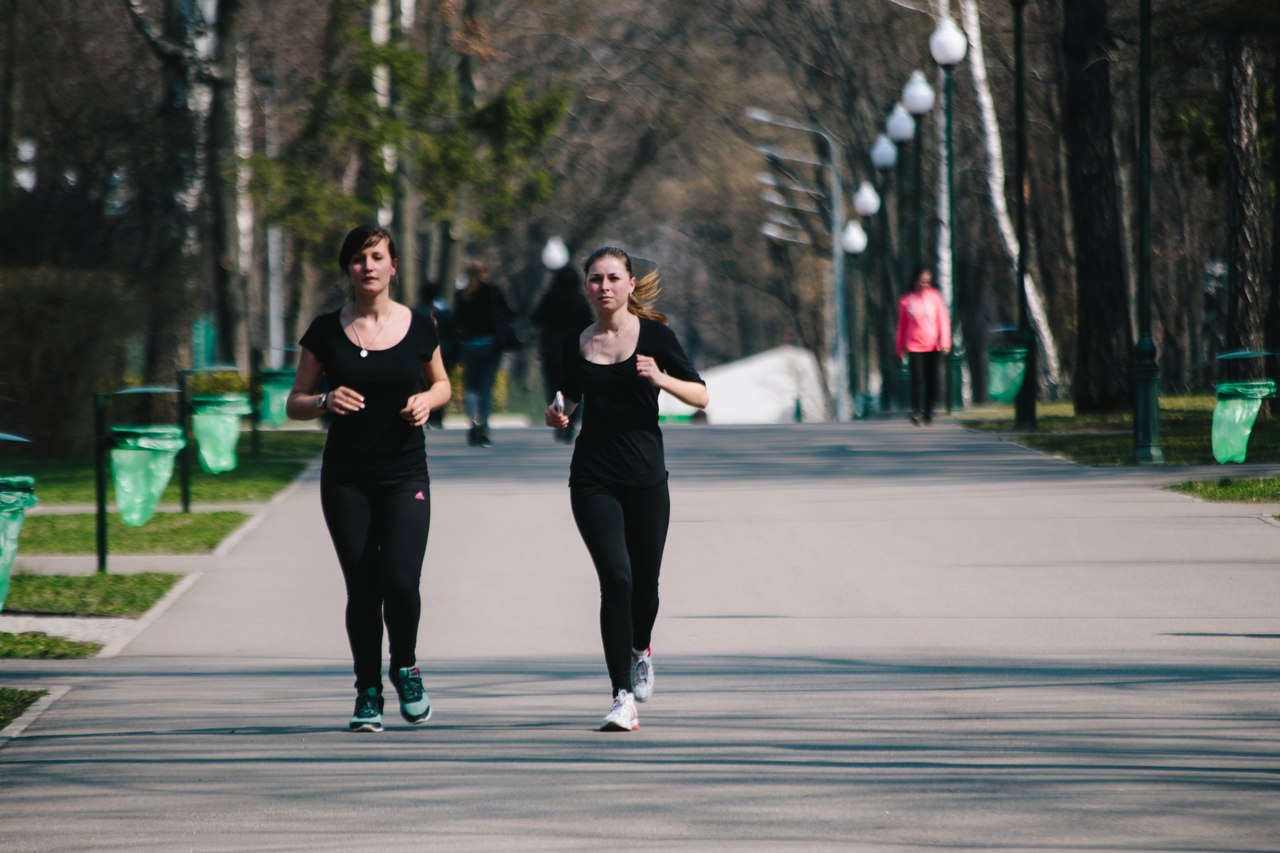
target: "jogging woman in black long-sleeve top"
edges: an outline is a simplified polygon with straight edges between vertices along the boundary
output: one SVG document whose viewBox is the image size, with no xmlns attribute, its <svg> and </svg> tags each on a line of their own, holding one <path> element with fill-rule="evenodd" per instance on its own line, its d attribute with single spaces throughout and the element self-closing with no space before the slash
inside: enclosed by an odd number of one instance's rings
<svg viewBox="0 0 1280 853">
<path fill-rule="evenodd" d="M 573 516 L 597 570 L 601 592 L 600 625 L 612 692 L 612 707 L 602 723 L 602 729 L 631 731 L 639 726 L 635 702 L 649 700 L 654 682 L 650 639 L 658 609 L 658 581 L 671 510 L 662 438 L 658 425 L 658 393 L 664 390 L 688 405 L 703 409 L 709 403 L 706 387 L 654 304 L 660 289 L 656 270 L 637 283 L 628 254 L 618 247 L 601 247 L 584 262 L 587 295 L 595 312 L 595 322 L 565 342 L 560 390 L 563 396 L 546 409 L 545 424 L 564 430 L 575 407 L 586 398 L 581 431 L 575 443 L 569 482 Z"/>
</svg>

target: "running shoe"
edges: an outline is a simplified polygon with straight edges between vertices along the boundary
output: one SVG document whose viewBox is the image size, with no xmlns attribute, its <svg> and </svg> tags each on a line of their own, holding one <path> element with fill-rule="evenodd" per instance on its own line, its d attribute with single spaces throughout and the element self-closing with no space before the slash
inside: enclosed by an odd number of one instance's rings
<svg viewBox="0 0 1280 853">
<path fill-rule="evenodd" d="M 633 652 L 632 665 L 632 676 L 633 694 L 636 701 L 646 703 L 653 693 L 655 679 L 652 662 L 650 646 L 638 655 Z"/>
<path fill-rule="evenodd" d="M 614 698 L 611 710 L 602 722 L 600 731 L 633 731 L 640 727 L 633 697 L 629 691 L 619 690 Z"/>
<path fill-rule="evenodd" d="M 429 720 L 431 713 L 430 700 L 425 691 L 419 668 L 415 666 L 408 668 L 400 668 L 391 679 L 399 697 L 400 711 L 404 719 L 411 724 L 420 724 Z"/>
<path fill-rule="evenodd" d="M 354 713 L 349 722 L 349 730 L 353 732 L 383 732 L 382 717 L 384 700 L 376 687 L 369 687 L 359 693 L 356 700 Z"/>
</svg>

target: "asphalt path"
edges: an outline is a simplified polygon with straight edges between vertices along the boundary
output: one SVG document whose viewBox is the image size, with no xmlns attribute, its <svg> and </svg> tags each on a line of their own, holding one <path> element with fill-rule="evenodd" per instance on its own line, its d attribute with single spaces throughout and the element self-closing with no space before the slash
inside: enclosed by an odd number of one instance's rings
<svg viewBox="0 0 1280 853">
<path fill-rule="evenodd" d="M 0 685 L 53 689 L 57 697 L 0 750 L 0 850 L 312 850 L 681 849 L 1272 851 L 1280 849 L 1280 569 L 1280 507 L 1201 503 L 1160 488 L 1171 481 L 1219 476 L 1219 469 L 1087 469 L 944 423 L 917 429 L 899 420 L 836 425 L 667 429 L 673 512 L 654 647 L 656 690 L 633 734 L 595 731 L 610 701 L 598 640 L 596 580 L 568 510 L 568 450 L 540 429 L 498 431 L 492 449 L 467 448 L 461 432 L 430 433 L 433 517 L 425 571 L 419 653 L 435 715 L 425 727 L 408 727 L 392 712 L 381 735 L 345 732 L 353 700 L 340 577 L 322 522 L 314 470 L 270 504 L 218 555 L 175 562 L 192 580 L 113 654 L 85 661 L 0 661 Z"/>
</svg>

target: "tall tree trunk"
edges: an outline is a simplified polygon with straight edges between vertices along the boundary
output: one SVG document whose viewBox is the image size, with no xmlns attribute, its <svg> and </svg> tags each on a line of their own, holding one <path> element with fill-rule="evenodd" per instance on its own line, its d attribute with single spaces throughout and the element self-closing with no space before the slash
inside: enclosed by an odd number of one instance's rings
<svg viewBox="0 0 1280 853">
<path fill-rule="evenodd" d="M 1074 396 L 1076 411 L 1082 413 L 1124 410 L 1130 405 L 1129 358 L 1132 337 L 1126 291 L 1118 193 L 1118 167 L 1113 142 L 1109 52 L 1113 44 L 1107 22 L 1107 0 L 1074 0 L 1064 4 L 1063 54 L 1066 73 L 1064 131 L 1069 155 L 1068 179 L 1077 252 L 1077 310 L 1078 332 Z"/>
<path fill-rule="evenodd" d="M 192 104 L 192 81 L 194 70 L 189 60 L 194 34 L 196 10 L 194 0 L 166 0 L 162 39 L 171 49 L 157 52 L 163 66 L 164 91 L 160 114 L 160 131 L 165 137 L 165 162 L 160 177 L 151 260 L 145 272 L 150 293 L 145 360 L 145 380 L 150 383 L 172 384 L 176 370 L 182 365 L 182 354 L 189 341 L 189 324 L 192 317 L 191 254 L 188 248 L 188 237 L 194 215 L 188 203 L 197 181 L 198 118 Z"/>
<path fill-rule="evenodd" d="M 1227 130 L 1226 215 L 1228 243 L 1228 290 L 1229 298 L 1227 344 L 1232 349 L 1258 349 L 1262 348 L 1265 301 L 1262 277 L 1263 239 L 1262 235 L 1263 203 L 1257 74 L 1254 47 L 1241 35 L 1234 33 L 1226 37 L 1227 86 L 1226 91 Z M 1262 359 L 1248 359 L 1239 363 L 1235 378 L 1249 378 L 1262 376 Z"/>
<path fill-rule="evenodd" d="M 1266 285 L 1267 300 L 1264 339 L 1265 349 L 1273 353 L 1280 353 L 1280 187 L 1274 191 L 1272 218 L 1270 264 Z M 1272 129 L 1273 136 L 1271 174 L 1273 182 L 1280 182 L 1280 37 L 1272 41 L 1274 58 L 1270 91 L 1272 95 L 1272 113 L 1275 123 Z M 1275 398 L 1266 401 L 1264 410 L 1269 418 L 1275 418 L 1280 411 L 1280 405 Z M 1277 365 L 1273 362 L 1266 367 L 1273 368 Z"/>
<path fill-rule="evenodd" d="M 248 370 L 248 345 L 245 282 L 246 270 L 242 269 L 239 248 L 237 159 L 236 154 L 236 84 L 238 73 L 238 37 L 236 24 L 241 0 L 219 0 L 214 27 L 213 63 L 216 73 L 209 112 L 206 172 L 212 220 L 211 229 L 215 323 L 218 333 L 218 359 L 224 363 L 235 363 Z"/>
</svg>

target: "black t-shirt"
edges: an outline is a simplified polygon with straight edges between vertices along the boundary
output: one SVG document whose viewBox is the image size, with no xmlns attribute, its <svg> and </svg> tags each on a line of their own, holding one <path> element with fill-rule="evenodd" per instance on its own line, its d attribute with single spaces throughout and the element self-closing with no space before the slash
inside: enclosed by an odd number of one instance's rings
<svg viewBox="0 0 1280 853">
<path fill-rule="evenodd" d="M 659 321 L 642 318 L 636 352 L 620 363 L 607 365 L 595 364 L 582 357 L 577 336 L 566 337 L 561 357 L 562 373 L 560 388 L 568 400 L 581 401 L 584 407 L 581 432 L 576 442 L 570 472 L 570 484 L 592 481 L 612 486 L 644 487 L 663 482 L 667 476 L 662 437 L 658 424 L 658 389 L 636 373 L 637 353 L 652 357 L 662 371 L 678 379 L 703 382 L 671 330 Z"/>
<path fill-rule="evenodd" d="M 399 414 L 410 396 L 424 389 L 423 363 L 430 361 L 438 345 L 436 328 L 431 318 L 413 310 L 408 331 L 400 342 L 385 350 L 369 350 L 366 358 L 360 358 L 360 348 L 345 335 L 337 312 L 320 315 L 312 323 L 299 342 L 322 363 L 328 387 L 346 386 L 365 395 L 365 408 L 358 412 L 333 417 L 328 432 L 323 461 L 326 466 L 359 470 L 372 473 L 421 464 L 425 456 L 425 444 L 422 429 L 407 422 Z"/>
</svg>

